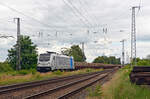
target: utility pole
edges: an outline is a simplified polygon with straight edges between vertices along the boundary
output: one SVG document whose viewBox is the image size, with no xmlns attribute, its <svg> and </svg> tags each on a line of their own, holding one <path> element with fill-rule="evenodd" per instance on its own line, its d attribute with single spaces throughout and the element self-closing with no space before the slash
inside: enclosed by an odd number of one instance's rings
<svg viewBox="0 0 150 99">
<path fill-rule="evenodd" d="M 125 39 L 121 40 L 123 41 L 119 41 L 122 42 L 122 66 L 124 66 L 125 62 L 125 52 L 124 45 Z"/>
<path fill-rule="evenodd" d="M 82 48 L 82 53 L 84 56 L 84 42 L 81 42 Z M 83 57 L 83 60 L 85 60 L 85 57 Z"/>
<path fill-rule="evenodd" d="M 81 42 L 82 46 L 82 53 L 84 53 L 84 42 Z"/>
<path fill-rule="evenodd" d="M 20 37 L 20 18 L 14 18 L 14 20 L 17 20 L 17 57 L 16 70 L 20 70 L 21 68 L 21 64 L 20 66 L 21 61 L 21 57 L 20 53 L 21 55 L 21 50 Z"/>
<path fill-rule="evenodd" d="M 133 7 L 132 8 L 132 22 L 131 35 L 131 66 L 135 64 L 136 66 L 136 24 L 135 17 L 136 19 L 135 14 L 135 10 L 136 8 L 140 9 L 140 6 L 135 6 Z"/>
</svg>

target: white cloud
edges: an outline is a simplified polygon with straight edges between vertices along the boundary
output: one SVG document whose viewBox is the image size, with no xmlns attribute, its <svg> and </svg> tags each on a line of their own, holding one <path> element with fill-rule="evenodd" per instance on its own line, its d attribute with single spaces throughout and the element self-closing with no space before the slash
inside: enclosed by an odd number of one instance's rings
<svg viewBox="0 0 150 99">
<path fill-rule="evenodd" d="M 124 0 L 126 1 L 118 0 L 92 0 L 94 1 L 88 0 L 68 0 L 74 3 L 73 4 L 80 12 L 85 18 L 81 17 L 81 15 L 76 12 L 77 15 L 75 15 L 72 9 L 65 4 L 64 4 L 63 0 L 4 0 L 0 0 L 0 10 L 1 14 L 0 19 L 1 24 L 0 25 L 0 35 L 12 35 L 16 37 L 16 23 L 13 23 L 13 17 L 21 17 L 21 34 L 31 36 L 34 43 L 38 45 L 39 53 L 44 52 L 48 50 L 51 51 L 55 51 L 59 52 L 61 47 L 69 47 L 74 44 L 79 44 L 84 41 L 86 50 L 85 51 L 87 58 L 87 60 L 91 62 L 96 57 L 105 53 L 109 56 L 110 55 L 116 55 L 118 58 L 121 54 L 121 44 L 119 40 L 126 39 L 126 51 L 130 52 L 130 42 L 131 20 L 131 6 L 135 5 L 139 5 L 139 0 Z M 149 8 L 150 1 L 143 1 L 141 10 L 137 16 L 136 22 L 137 24 L 137 36 L 138 40 L 137 49 L 137 55 L 141 57 L 145 57 L 149 52 L 150 47 L 148 46 L 150 42 L 149 38 L 150 36 L 149 31 L 149 27 L 150 13 L 149 15 L 150 6 Z M 4 53 L 0 58 L 0 60 L 4 60 L 6 58 L 7 50 L 11 47 L 16 43 L 16 39 L 10 40 L 0 38 L 0 53 Z M 102 29 L 107 27 L 108 29 L 107 37 L 110 39 L 108 41 L 104 41 L 104 37 Z M 17 9 L 20 13 L 14 11 L 2 5 L 1 6 L 1 2 L 5 4 L 10 7 Z M 43 32 L 43 35 L 39 36 L 39 32 Z M 89 34 L 88 35 L 87 30 L 90 30 Z M 87 20 L 91 23 L 90 26 Z M 95 44 L 94 41 L 99 41 Z M 98 31 L 97 34 L 93 32 Z M 26 16 L 22 15 L 23 12 Z M 85 26 L 82 21 L 87 25 Z M 121 29 L 124 32 L 120 32 Z M 56 30 L 57 32 L 57 38 L 56 35 Z"/>
</svg>

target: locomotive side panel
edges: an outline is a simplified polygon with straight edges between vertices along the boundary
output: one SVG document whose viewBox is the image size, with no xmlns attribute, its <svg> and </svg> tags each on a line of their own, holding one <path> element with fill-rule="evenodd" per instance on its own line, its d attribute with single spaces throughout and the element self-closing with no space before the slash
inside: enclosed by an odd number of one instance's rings
<svg viewBox="0 0 150 99">
<path fill-rule="evenodd" d="M 72 69 L 73 68 L 73 64 L 70 65 L 70 57 L 62 56 L 57 56 L 56 59 L 56 67 L 55 65 L 56 69 Z"/>
</svg>

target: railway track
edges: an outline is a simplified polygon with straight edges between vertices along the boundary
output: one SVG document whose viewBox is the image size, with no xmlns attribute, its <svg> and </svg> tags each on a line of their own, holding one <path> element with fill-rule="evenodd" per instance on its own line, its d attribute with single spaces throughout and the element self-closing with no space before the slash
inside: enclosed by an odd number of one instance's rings
<svg viewBox="0 0 150 99">
<path fill-rule="evenodd" d="M 68 79 L 74 79 L 72 78 L 82 77 L 83 75 L 83 77 L 90 74 L 94 74 L 93 73 L 89 73 L 87 74 L 73 75 L 72 76 L 62 77 L 58 77 L 45 80 L 40 81 L 30 82 L 20 84 L 16 84 L 5 86 L 1 86 L 0 89 L 0 95 L 4 93 L 8 93 L 8 92 L 17 90 L 26 88 L 30 88 L 35 86 L 39 86 L 45 84 L 53 83 L 61 81 Z"/>
<path fill-rule="evenodd" d="M 85 74 L 76 75 L 65 77 L 59 77 L 42 81 L 32 82 L 21 84 L 12 85 L 8 86 L 0 87 L 0 99 L 36 99 L 40 98 L 53 99 L 59 98 L 60 99 L 66 98 L 69 95 L 76 92 L 78 90 L 84 89 L 84 88 L 89 86 L 94 83 L 102 79 L 103 79 L 109 75 L 107 74 L 109 74 L 115 71 L 117 69 L 112 69 L 114 70 L 106 70 L 98 72 Z"/>
<path fill-rule="evenodd" d="M 74 99 L 76 99 L 76 98 L 73 98 L 74 96 L 72 96 L 82 91 L 82 90 L 84 90 L 85 88 L 89 87 L 95 83 L 97 82 L 101 82 L 99 84 L 101 84 L 101 85 L 108 81 L 108 80 L 111 79 L 112 76 L 114 72 L 115 73 L 119 68 L 118 67 L 109 72 L 109 73 L 106 73 L 106 75 L 101 76 L 99 79 L 94 80 L 94 81 L 90 82 L 89 83 L 83 86 L 80 86 L 79 88 L 77 88 L 65 94 L 64 94 L 58 97 L 58 99 L 69 99 L 69 98 L 72 99 L 72 98 Z M 80 99 L 80 98 L 77 98 Z M 82 96 L 81 96 L 82 97 Z M 82 98 L 81 99 L 82 99 Z"/>
</svg>

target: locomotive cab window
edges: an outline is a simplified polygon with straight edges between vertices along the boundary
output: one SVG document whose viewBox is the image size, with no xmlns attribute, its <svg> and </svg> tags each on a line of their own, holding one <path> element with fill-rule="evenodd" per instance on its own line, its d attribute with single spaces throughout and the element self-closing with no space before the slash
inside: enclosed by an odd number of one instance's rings
<svg viewBox="0 0 150 99">
<path fill-rule="evenodd" d="M 39 61 L 49 61 L 50 59 L 50 54 L 40 54 Z"/>
</svg>

